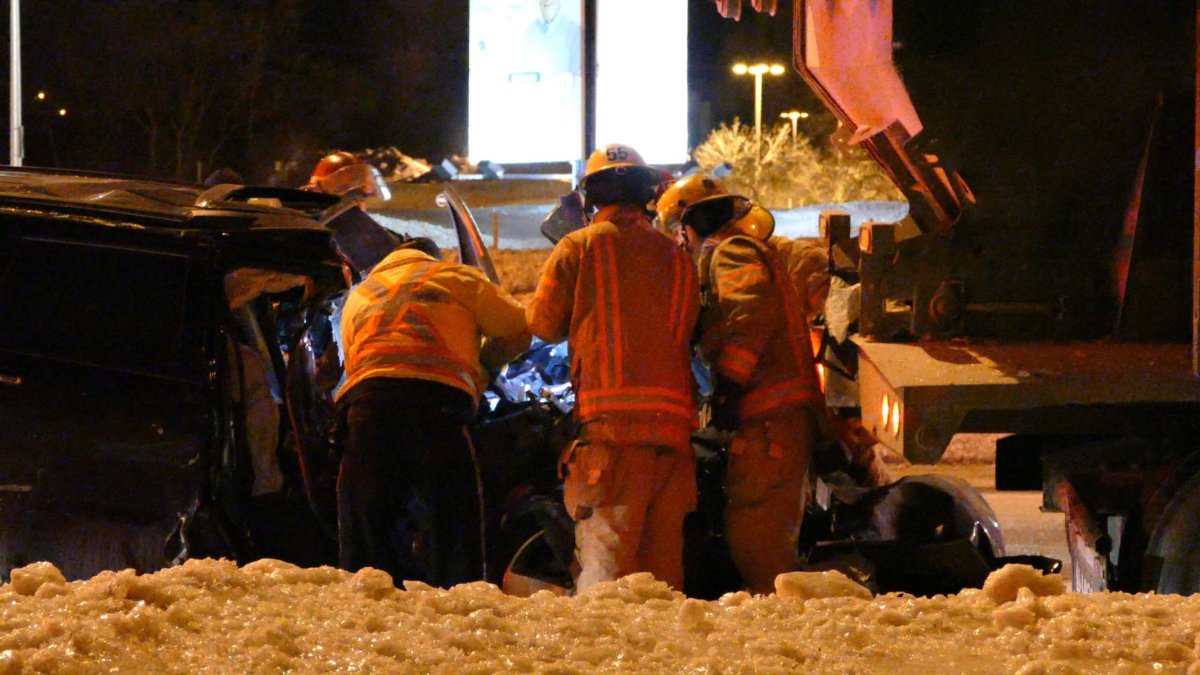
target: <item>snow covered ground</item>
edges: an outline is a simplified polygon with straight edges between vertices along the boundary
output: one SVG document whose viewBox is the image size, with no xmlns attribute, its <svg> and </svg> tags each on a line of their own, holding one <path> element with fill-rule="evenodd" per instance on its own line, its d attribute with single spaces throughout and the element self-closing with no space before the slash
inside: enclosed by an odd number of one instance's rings
<svg viewBox="0 0 1200 675">
<path fill-rule="evenodd" d="M 1197 636 L 1200 632 L 1200 597 L 1065 593 L 1061 576 L 1042 576 L 1030 567 L 1009 566 L 992 574 L 983 589 L 929 598 L 892 594 L 874 597 L 836 572 L 780 575 L 773 595 L 752 597 L 742 591 L 711 602 L 686 598 L 644 574 L 598 585 L 577 597 L 556 597 L 544 591 L 529 598 L 512 597 L 485 583 L 463 585 L 447 591 L 412 582 L 397 590 L 388 574 L 369 569 L 353 574 L 329 568 L 305 569 L 266 559 L 240 568 L 227 561 L 195 560 L 151 575 L 106 572 L 86 581 L 66 582 L 53 566 L 43 562 L 14 570 L 11 583 L 0 588 L 0 673 L 37 672 L 269 673 L 284 672 L 445 673 L 921 673 L 1198 673 Z"/>
<path fill-rule="evenodd" d="M 540 234 L 539 226 L 552 207 L 552 203 L 525 203 L 471 209 L 486 243 L 491 243 L 494 214 L 498 215 L 500 223 L 499 247 L 507 249 L 529 249 L 548 248 L 551 244 Z M 860 225 L 867 221 L 895 222 L 907 215 L 908 205 L 904 202 L 851 202 L 846 204 L 817 205 L 773 212 L 776 218 L 776 233 L 790 238 L 813 238 L 818 236 L 819 215 L 822 210 L 839 209 L 851 213 L 852 234 L 856 234 Z M 428 236 L 445 249 L 458 245 L 447 210 L 443 209 L 384 209 L 371 212 L 386 228 L 416 236 Z"/>
<path fill-rule="evenodd" d="M 828 204 L 808 206 L 789 210 L 778 210 L 772 212 L 776 219 L 776 234 L 791 238 L 815 238 L 819 236 L 819 216 L 823 210 L 843 210 L 850 214 L 852 236 L 857 236 L 859 229 L 863 222 L 873 221 L 893 223 L 902 220 L 908 213 L 909 207 L 907 202 L 850 202 L 841 204 Z"/>
<path fill-rule="evenodd" d="M 498 214 L 500 218 L 500 231 L 499 248 L 516 250 L 549 248 L 552 244 L 541 235 L 539 228 L 542 221 L 552 208 L 553 204 L 520 204 L 475 208 L 471 209 L 485 243 L 492 244 L 493 214 Z M 449 213 L 444 209 L 373 210 L 370 214 L 388 229 L 414 236 L 428 236 L 443 248 L 455 248 L 458 244 Z"/>
</svg>

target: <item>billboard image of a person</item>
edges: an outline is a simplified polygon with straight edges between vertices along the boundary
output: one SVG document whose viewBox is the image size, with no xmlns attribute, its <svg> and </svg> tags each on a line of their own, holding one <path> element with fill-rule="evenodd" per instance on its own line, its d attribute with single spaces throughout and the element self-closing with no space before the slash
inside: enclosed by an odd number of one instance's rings
<svg viewBox="0 0 1200 675">
<path fill-rule="evenodd" d="M 529 70 L 540 73 L 543 79 L 568 74 L 577 77 L 581 74 L 580 60 L 581 50 L 581 29 L 579 24 L 562 13 L 560 0 L 534 0 L 540 13 L 526 30 L 524 38 L 525 59 Z"/>
<path fill-rule="evenodd" d="M 469 134 L 469 153 L 475 160 L 488 159 L 501 162 L 549 162 L 575 159 L 579 153 L 582 130 L 582 36 L 578 2 L 556 0 L 471 0 L 471 56 Z"/>
</svg>

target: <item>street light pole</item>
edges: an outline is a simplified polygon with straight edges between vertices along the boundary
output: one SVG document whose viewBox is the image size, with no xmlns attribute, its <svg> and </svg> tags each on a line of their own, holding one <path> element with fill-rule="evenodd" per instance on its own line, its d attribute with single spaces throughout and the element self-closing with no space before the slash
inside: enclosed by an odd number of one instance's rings
<svg viewBox="0 0 1200 675">
<path fill-rule="evenodd" d="M 761 118 L 762 96 L 762 70 L 754 72 L 755 78 L 755 133 L 756 147 L 761 148 Z"/>
<path fill-rule="evenodd" d="M 791 138 L 793 149 L 795 145 L 797 136 L 797 125 L 798 119 L 807 119 L 809 115 L 807 112 L 793 110 L 781 113 L 780 117 L 789 120 L 791 125 Z"/>
<path fill-rule="evenodd" d="M 10 0 L 11 15 L 10 22 L 10 164 L 14 166 L 21 166 L 24 154 L 21 97 L 21 72 L 20 19 L 19 0 Z"/>
<path fill-rule="evenodd" d="M 784 71 L 784 66 L 777 64 L 758 63 L 753 65 L 738 63 L 733 66 L 733 72 L 737 75 L 751 74 L 755 79 L 755 129 L 756 151 L 756 163 L 761 161 L 761 128 L 762 106 L 762 79 L 764 74 L 770 74 L 775 76 L 782 75 Z"/>
</svg>

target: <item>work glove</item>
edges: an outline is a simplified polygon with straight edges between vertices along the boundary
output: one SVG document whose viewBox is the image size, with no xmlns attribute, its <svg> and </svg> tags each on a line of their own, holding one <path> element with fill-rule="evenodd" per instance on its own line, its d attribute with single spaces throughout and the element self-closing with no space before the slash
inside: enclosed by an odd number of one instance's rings
<svg viewBox="0 0 1200 675">
<path fill-rule="evenodd" d="M 714 391 L 711 399 L 712 413 L 712 425 L 717 429 L 723 431 L 735 431 L 739 426 L 739 405 L 744 391 L 741 385 L 726 377 L 718 375 L 714 384 Z"/>
</svg>

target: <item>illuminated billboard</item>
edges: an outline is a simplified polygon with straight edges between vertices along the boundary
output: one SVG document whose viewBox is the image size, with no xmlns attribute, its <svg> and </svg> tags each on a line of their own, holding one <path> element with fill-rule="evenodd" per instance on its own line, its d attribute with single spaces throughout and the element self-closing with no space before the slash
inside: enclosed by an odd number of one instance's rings
<svg viewBox="0 0 1200 675">
<path fill-rule="evenodd" d="M 573 160 L 582 153 L 582 35 L 579 0 L 470 0 L 469 153 L 473 159 L 506 162 L 540 162 Z"/>
<path fill-rule="evenodd" d="M 581 0 L 470 0 L 470 51 L 468 152 L 474 161 L 491 160 L 500 163 L 552 162 L 579 159 L 583 148 L 583 37 Z M 588 0 L 596 5 L 595 142 L 599 147 L 615 141 L 633 146 L 651 163 L 677 163 L 687 159 L 687 0 Z"/>
<path fill-rule="evenodd" d="M 615 142 L 627 144 L 637 149 L 646 160 L 653 164 L 683 163 L 688 157 L 688 145 L 687 0 L 597 0 L 596 143 L 598 147 Z"/>
</svg>

